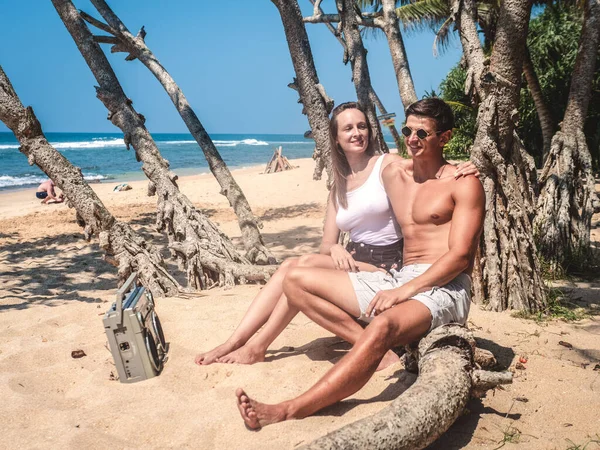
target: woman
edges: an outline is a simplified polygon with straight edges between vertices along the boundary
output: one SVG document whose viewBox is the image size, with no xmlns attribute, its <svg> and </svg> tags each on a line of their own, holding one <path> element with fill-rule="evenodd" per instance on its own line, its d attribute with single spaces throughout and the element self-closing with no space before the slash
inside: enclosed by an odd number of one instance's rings
<svg viewBox="0 0 600 450">
<path fill-rule="evenodd" d="M 400 264 L 402 253 L 402 237 L 387 198 L 381 179 L 381 172 L 397 155 L 375 155 L 371 127 L 362 108 L 355 102 L 347 102 L 340 105 L 333 110 L 329 128 L 331 144 L 334 181 L 327 208 L 323 236 L 319 253 L 286 260 L 271 278 L 252 303 L 238 327 L 226 342 L 208 352 L 197 355 L 194 361 L 201 366 L 215 362 L 250 364 L 264 360 L 267 348 L 298 312 L 289 305 L 282 289 L 283 280 L 291 267 L 306 266 L 352 271 L 390 270 Z M 469 163 L 458 168 L 455 176 L 478 173 L 474 166 Z M 337 243 L 341 231 L 349 231 L 351 243 L 345 248 Z M 391 353 L 383 364 L 388 365 L 396 357 Z M 261 333 L 254 334 L 264 325 Z"/>
</svg>

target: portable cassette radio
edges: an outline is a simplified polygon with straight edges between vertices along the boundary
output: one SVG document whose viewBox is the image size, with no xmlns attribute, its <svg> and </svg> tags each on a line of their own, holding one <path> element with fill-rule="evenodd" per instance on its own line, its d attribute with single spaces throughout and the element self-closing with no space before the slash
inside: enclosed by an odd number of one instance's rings
<svg viewBox="0 0 600 450">
<path fill-rule="evenodd" d="M 117 292 L 115 302 L 104 316 L 103 321 L 109 344 L 119 377 L 120 381 L 124 383 L 131 383 L 144 380 L 160 374 L 167 359 L 168 345 L 165 340 L 162 328 L 154 307 L 154 302 L 152 294 L 139 284 L 136 271 L 134 272 Z"/>
</svg>

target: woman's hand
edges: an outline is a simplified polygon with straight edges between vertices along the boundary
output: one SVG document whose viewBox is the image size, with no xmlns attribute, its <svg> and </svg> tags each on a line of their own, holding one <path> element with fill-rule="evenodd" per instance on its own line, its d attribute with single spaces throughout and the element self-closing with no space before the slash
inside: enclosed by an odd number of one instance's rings
<svg viewBox="0 0 600 450">
<path fill-rule="evenodd" d="M 349 272 L 359 272 L 358 266 L 356 262 L 351 255 L 344 247 L 339 244 L 334 244 L 330 249 L 330 255 L 333 260 L 334 265 L 337 270 L 343 270 Z"/>
<path fill-rule="evenodd" d="M 466 161 L 458 165 L 454 174 L 455 179 L 461 176 L 473 175 L 478 178 L 480 177 L 480 173 L 475 165 L 470 161 Z"/>
</svg>

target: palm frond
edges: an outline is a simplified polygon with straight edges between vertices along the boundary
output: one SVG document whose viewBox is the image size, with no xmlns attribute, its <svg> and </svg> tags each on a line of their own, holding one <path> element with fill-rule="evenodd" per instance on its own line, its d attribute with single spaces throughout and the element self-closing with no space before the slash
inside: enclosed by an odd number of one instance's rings
<svg viewBox="0 0 600 450">
<path fill-rule="evenodd" d="M 451 17 L 448 17 L 441 26 L 436 33 L 433 45 L 433 54 L 435 58 L 439 55 L 438 48 L 442 51 L 441 52 L 445 51 L 448 45 L 450 38 L 451 24 L 452 26 L 453 21 Z"/>
<path fill-rule="evenodd" d="M 434 29 L 446 20 L 450 14 L 450 11 L 447 0 L 418 0 L 418 1 L 396 8 L 396 14 L 400 21 L 403 25 L 405 30 L 409 30 Z"/>
<path fill-rule="evenodd" d="M 452 108 L 454 112 L 471 112 L 474 110 L 472 106 L 456 101 L 445 100 L 446 103 Z"/>
</svg>

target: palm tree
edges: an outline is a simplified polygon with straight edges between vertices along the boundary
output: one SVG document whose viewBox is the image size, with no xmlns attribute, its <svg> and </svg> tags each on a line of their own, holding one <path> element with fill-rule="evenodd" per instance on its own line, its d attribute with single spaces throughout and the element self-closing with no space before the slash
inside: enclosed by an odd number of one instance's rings
<svg viewBox="0 0 600 450">
<path fill-rule="evenodd" d="M 221 187 L 221 193 L 226 196 L 238 219 L 238 223 L 242 234 L 242 241 L 247 252 L 246 256 L 249 261 L 261 264 L 276 264 L 276 259 L 266 247 L 259 229 L 262 225 L 259 220 L 253 213 L 244 193 L 236 182 L 213 142 L 195 113 L 184 94 L 172 77 L 147 46 L 144 40 L 146 33 L 143 26 L 137 37 L 133 36 L 104 0 L 92 0 L 92 3 L 107 23 L 102 22 L 81 11 L 81 16 L 91 24 L 110 34 L 112 36 L 99 36 L 96 41 L 114 44 L 111 51 L 118 51 L 130 53 L 126 60 L 138 59 L 145 65 L 163 86 L 190 132 L 202 150 L 207 161 L 210 169 Z"/>
<path fill-rule="evenodd" d="M 167 296 L 176 295 L 182 291 L 177 281 L 168 273 L 159 250 L 147 242 L 127 224 L 117 220 L 107 209 L 90 186 L 85 182 L 80 169 L 74 166 L 59 152 L 49 144 L 31 107 L 25 108 L 22 104 L 7 76 L 0 65 L 0 121 L 4 122 L 13 132 L 21 145 L 19 149 L 28 159 L 30 164 L 36 164 L 45 174 L 49 176 L 66 195 L 68 203 L 76 209 L 78 224 L 84 227 L 84 235 L 87 242 L 96 236 L 105 253 L 103 259 L 118 268 L 119 285 L 125 282 L 132 272 L 137 271 L 141 281 L 155 296 Z"/>
<path fill-rule="evenodd" d="M 438 49 L 443 51 L 449 42 L 457 11 L 453 9 L 450 0 L 417 0 L 413 3 L 408 3 L 396 8 L 396 14 L 406 28 L 430 28 L 434 30 L 436 35 L 433 46 L 434 55 L 438 53 Z M 544 160 L 550 148 L 551 140 L 556 128 L 556 123 L 546 100 L 543 95 L 541 87 L 527 47 L 523 64 L 523 72 L 533 99 L 542 131 Z M 489 54 L 495 42 L 500 3 L 495 1 L 487 0 L 478 0 L 475 4 L 476 25 L 483 35 L 483 50 L 485 54 Z M 458 8 L 462 7 L 457 3 Z"/>
<path fill-rule="evenodd" d="M 481 100 L 477 120 L 478 126 L 471 158 L 481 171 L 487 201 L 483 235 L 479 246 L 480 258 L 476 259 L 473 275 L 474 281 L 475 301 L 484 303 L 492 310 L 514 309 L 532 311 L 540 310 L 546 304 L 545 292 L 533 232 L 532 222 L 535 203 L 532 184 L 535 174 L 533 159 L 525 150 L 515 131 L 516 126 L 513 112 L 518 108 L 524 54 L 531 7 L 531 2 L 520 0 L 505 0 L 501 4 L 490 61 L 486 63 L 476 24 L 476 8 L 474 0 L 454 0 L 452 4 L 464 56 L 470 72 L 476 96 Z"/>
<path fill-rule="evenodd" d="M 585 4 L 584 21 L 579 43 L 579 47 L 572 76 L 568 102 L 561 128 L 553 137 L 551 149 L 540 178 L 540 193 L 537 203 L 535 223 L 536 231 L 542 253 L 555 266 L 564 266 L 571 256 L 586 257 L 590 250 L 591 215 L 600 210 L 600 202 L 595 192 L 594 180 L 591 157 L 584 132 L 584 125 L 590 100 L 600 38 L 600 0 L 587 0 Z"/>
</svg>

